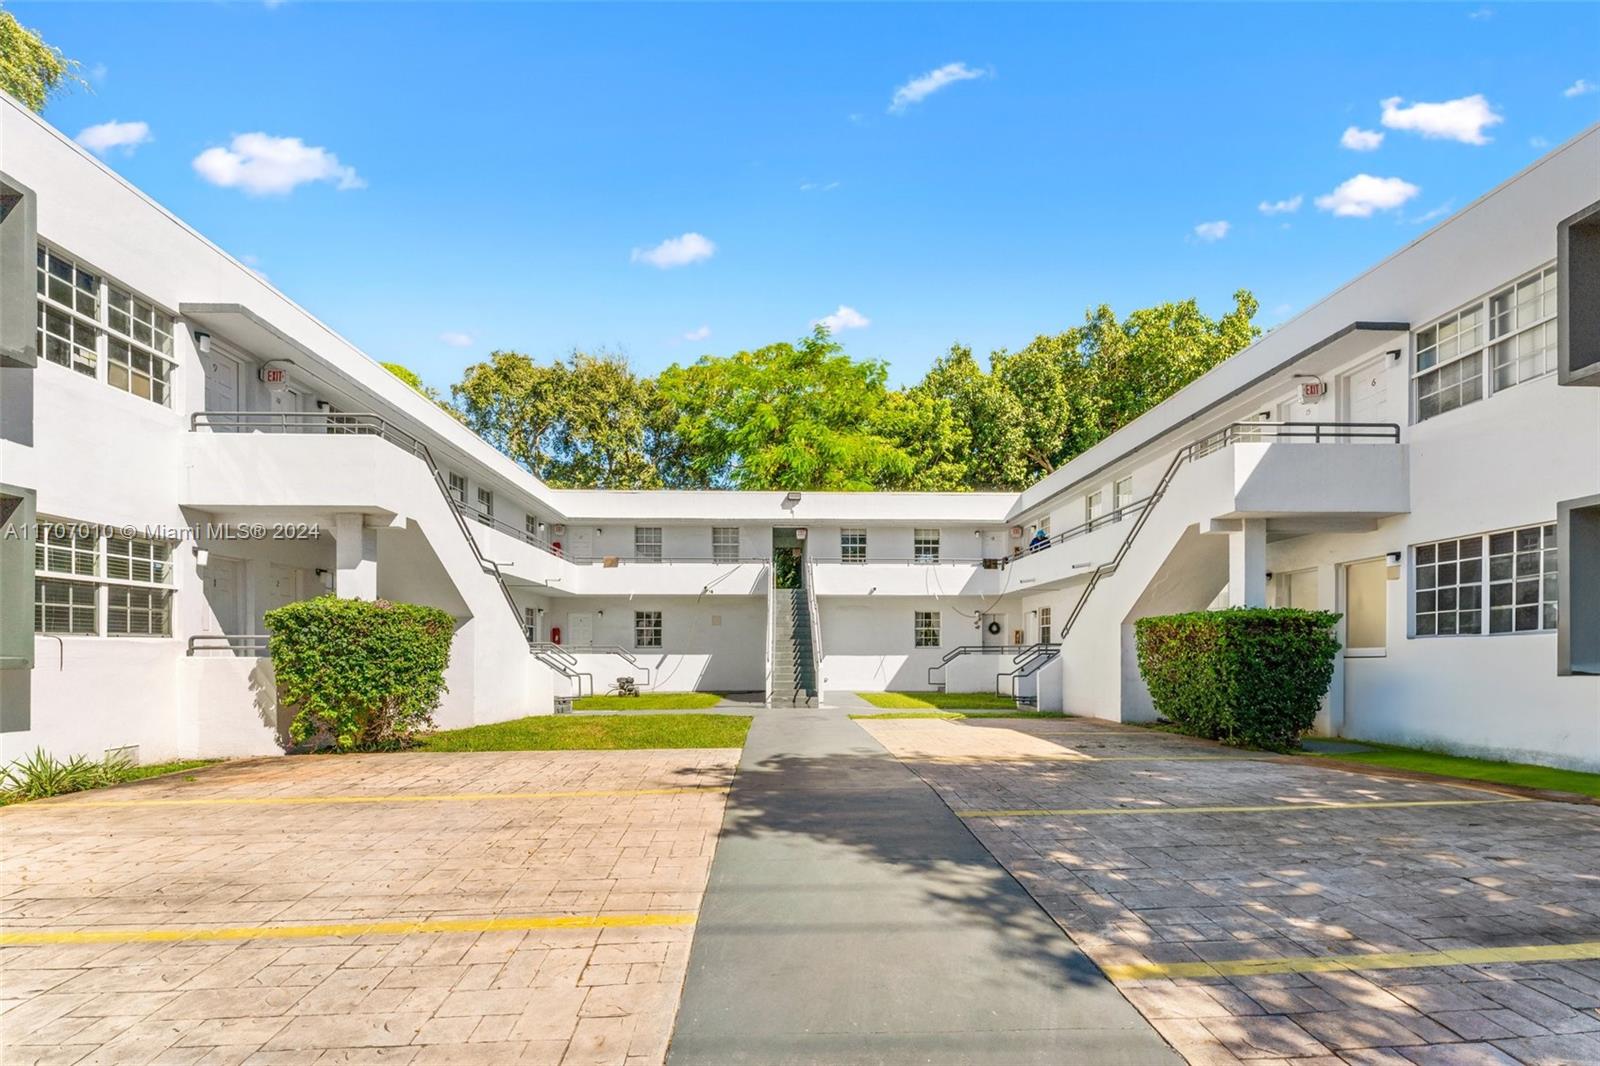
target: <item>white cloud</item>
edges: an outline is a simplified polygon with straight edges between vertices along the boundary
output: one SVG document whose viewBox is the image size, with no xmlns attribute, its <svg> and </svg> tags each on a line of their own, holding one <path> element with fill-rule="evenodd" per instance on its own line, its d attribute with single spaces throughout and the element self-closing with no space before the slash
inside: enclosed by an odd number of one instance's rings
<svg viewBox="0 0 1600 1066">
<path fill-rule="evenodd" d="M 805 192 L 826 192 L 835 190 L 842 184 L 838 181 L 832 181 L 824 183 L 807 181 L 800 184 L 800 191 Z"/>
<path fill-rule="evenodd" d="M 1420 187 L 1396 177 L 1381 178 L 1361 173 L 1342 183 L 1330 193 L 1316 198 L 1315 203 L 1318 208 L 1340 217 L 1369 218 L 1376 212 L 1396 209 L 1420 193 Z"/>
<path fill-rule="evenodd" d="M 87 78 L 92 82 L 98 84 L 103 84 L 109 76 L 109 69 L 105 63 L 100 62 L 92 65 L 86 73 Z"/>
<path fill-rule="evenodd" d="M 192 163 L 195 170 L 204 180 L 221 187 L 238 188 L 251 195 L 287 194 L 299 185 L 314 182 L 327 182 L 342 190 L 363 188 L 365 184 L 353 167 L 341 164 L 336 155 L 322 147 L 308 146 L 298 137 L 276 137 L 260 132 L 235 135 L 228 147 L 212 146 L 196 156 Z"/>
<path fill-rule="evenodd" d="M 947 64 L 912 79 L 895 90 L 888 111 L 892 113 L 899 113 L 945 87 L 963 81 L 979 79 L 988 75 L 987 71 L 972 68 L 961 62 Z"/>
<path fill-rule="evenodd" d="M 1563 97 L 1573 98 L 1600 91 L 1600 86 L 1583 78 L 1578 78 L 1574 83 L 1563 91 Z"/>
<path fill-rule="evenodd" d="M 697 232 L 688 232 L 676 237 L 668 238 L 651 248 L 633 248 L 630 261 L 647 263 L 660 269 L 669 269 L 687 265 L 711 258 L 716 250 L 715 243 Z"/>
<path fill-rule="evenodd" d="M 692 342 L 702 341 L 708 339 L 711 335 L 711 328 L 707 325 L 703 325 L 695 329 L 689 331 L 682 334 L 682 340 Z"/>
<path fill-rule="evenodd" d="M 1483 21 L 1492 18 L 1494 13 L 1492 9 L 1487 7 L 1482 7 L 1468 13 L 1468 18 L 1475 21 Z"/>
<path fill-rule="evenodd" d="M 151 140 L 149 125 L 143 121 L 122 122 L 113 120 L 84 128 L 75 138 L 80 145 L 99 155 L 104 155 L 116 148 L 130 154 L 139 146 Z"/>
<path fill-rule="evenodd" d="M 1218 241 L 1226 237 L 1231 228 L 1231 224 L 1225 220 L 1215 220 L 1201 223 L 1195 226 L 1193 232 L 1195 237 L 1202 242 L 1209 243 Z"/>
<path fill-rule="evenodd" d="M 870 325 L 870 320 L 854 308 L 841 304 L 836 311 L 810 323 L 814 327 L 820 325 L 825 326 L 830 333 L 836 334 L 846 330 L 864 328 Z"/>
<path fill-rule="evenodd" d="M 1271 215 L 1291 213 L 1297 212 L 1302 205 L 1304 198 L 1302 194 L 1296 194 L 1293 196 L 1285 199 L 1274 201 L 1263 201 L 1258 205 L 1258 209 L 1262 214 Z"/>
<path fill-rule="evenodd" d="M 1463 143 L 1481 145 L 1489 142 L 1483 131 L 1504 121 L 1504 116 L 1494 111 L 1492 106 L 1481 93 L 1438 103 L 1419 102 L 1403 107 L 1401 97 L 1396 96 L 1381 101 L 1382 112 L 1381 121 L 1385 127 L 1419 133 L 1426 138 L 1454 140 Z"/>
<path fill-rule="evenodd" d="M 472 346 L 476 340 L 472 334 L 460 331 L 446 331 L 438 335 L 439 341 L 450 347 L 459 348 L 464 348 Z"/>
<path fill-rule="evenodd" d="M 1355 126 L 1350 126 L 1342 134 L 1340 140 L 1341 147 L 1355 151 L 1373 151 L 1380 147 L 1386 135 L 1380 131 L 1365 130 Z"/>
</svg>

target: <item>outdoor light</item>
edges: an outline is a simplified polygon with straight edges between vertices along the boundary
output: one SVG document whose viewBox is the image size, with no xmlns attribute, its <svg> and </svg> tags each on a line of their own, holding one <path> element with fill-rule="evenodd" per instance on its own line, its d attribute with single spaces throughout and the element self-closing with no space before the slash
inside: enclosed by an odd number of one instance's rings
<svg viewBox="0 0 1600 1066">
<path fill-rule="evenodd" d="M 785 497 L 784 502 L 791 505 L 798 504 L 802 498 L 802 494 L 798 491 L 789 491 Z"/>
<path fill-rule="evenodd" d="M 209 333 L 201 330 L 196 330 L 193 334 L 196 347 L 201 354 L 205 354 L 209 353 L 211 345 L 211 337 Z"/>
<path fill-rule="evenodd" d="M 1387 552 L 1387 560 L 1389 565 L 1400 565 L 1402 558 L 1402 552 L 1398 551 Z"/>
<path fill-rule="evenodd" d="M 197 547 L 194 550 L 195 563 L 198 568 L 203 568 L 207 566 L 209 561 L 209 554 L 208 549 Z"/>
</svg>

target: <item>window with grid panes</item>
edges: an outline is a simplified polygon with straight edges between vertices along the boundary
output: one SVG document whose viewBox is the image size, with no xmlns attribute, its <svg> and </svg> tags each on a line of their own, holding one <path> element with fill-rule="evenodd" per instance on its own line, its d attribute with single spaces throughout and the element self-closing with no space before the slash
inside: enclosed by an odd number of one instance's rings
<svg viewBox="0 0 1600 1066">
<path fill-rule="evenodd" d="M 1038 642 L 1042 644 L 1050 644 L 1052 640 L 1052 609 L 1048 607 L 1040 607 L 1038 611 Z"/>
<path fill-rule="evenodd" d="M 1484 573 L 1482 536 L 1476 536 L 1417 546 L 1414 552 L 1414 582 L 1415 631 L 1418 636 L 1473 634 L 1481 632 L 1482 585 Z"/>
<path fill-rule="evenodd" d="M 41 572 L 87 576 L 98 576 L 98 537 L 82 528 L 66 524 L 41 523 L 38 528 L 35 546 L 35 570 Z"/>
<path fill-rule="evenodd" d="M 451 472 L 447 474 L 449 491 L 459 506 L 465 508 L 467 500 L 467 479 L 462 475 Z"/>
<path fill-rule="evenodd" d="M 97 378 L 104 364 L 106 384 L 159 404 L 168 405 L 174 362 L 172 317 L 142 297 L 115 285 L 61 253 L 40 245 L 36 251 L 36 273 L 38 344 L 44 359 Z"/>
<path fill-rule="evenodd" d="M 662 560 L 663 531 L 661 527 L 634 527 L 634 556 L 637 561 L 658 562 Z"/>
<path fill-rule="evenodd" d="M 719 563 L 736 563 L 740 555 L 740 531 L 738 527 L 713 527 L 711 531 L 711 544 L 713 561 Z"/>
<path fill-rule="evenodd" d="M 840 551 L 841 561 L 845 563 L 865 563 L 867 559 L 867 532 L 866 529 L 840 529 Z"/>
<path fill-rule="evenodd" d="M 1419 545 L 1413 549 L 1413 601 L 1416 636 L 1439 636 L 1530 632 L 1554 629 L 1558 620 L 1558 565 L 1555 524 L 1544 524 Z"/>
<path fill-rule="evenodd" d="M 1488 539 L 1489 577 L 1489 632 L 1494 633 L 1526 632 L 1556 628 L 1558 566 L 1555 524 L 1527 527 L 1490 534 Z"/>
<path fill-rule="evenodd" d="M 1418 422 L 1482 399 L 1489 391 L 1502 391 L 1555 369 L 1557 300 L 1556 269 L 1548 266 L 1415 332 L 1413 376 Z"/>
<path fill-rule="evenodd" d="M 169 584 L 171 575 L 170 561 L 171 549 L 169 543 L 138 538 L 112 537 L 106 539 L 106 577 L 155 584 Z"/>
<path fill-rule="evenodd" d="M 119 586 L 108 587 L 106 628 L 108 636 L 170 636 L 170 590 Z"/>
<path fill-rule="evenodd" d="M 1493 388 L 1499 391 L 1555 370 L 1556 358 L 1556 270 L 1551 268 L 1522 280 L 1490 298 L 1490 329 Z"/>
<path fill-rule="evenodd" d="M 914 616 L 914 646 L 921 648 L 936 648 L 940 646 L 941 636 L 941 617 L 938 611 L 915 611 Z"/>
<path fill-rule="evenodd" d="M 935 529 L 914 529 L 913 548 L 913 561 L 917 563 L 938 563 L 940 556 L 940 530 Z"/>
<path fill-rule="evenodd" d="M 663 619 L 661 610 L 654 611 L 636 611 L 634 618 L 634 639 L 636 648 L 661 648 L 663 644 Z"/>
<path fill-rule="evenodd" d="M 37 578 L 35 594 L 35 632 L 43 634 L 66 635 L 97 635 L 96 607 L 97 585 L 71 581 Z"/>
<path fill-rule="evenodd" d="M 39 246 L 36 261 L 36 289 L 38 297 L 38 345 L 41 356 L 49 361 L 92 377 L 97 376 L 100 330 L 100 298 L 101 280 L 97 274 L 83 269 L 68 258 Z"/>
<path fill-rule="evenodd" d="M 140 298 L 115 286 L 108 286 L 107 313 L 107 384 L 160 404 L 167 405 L 173 355 L 172 318 Z"/>
</svg>

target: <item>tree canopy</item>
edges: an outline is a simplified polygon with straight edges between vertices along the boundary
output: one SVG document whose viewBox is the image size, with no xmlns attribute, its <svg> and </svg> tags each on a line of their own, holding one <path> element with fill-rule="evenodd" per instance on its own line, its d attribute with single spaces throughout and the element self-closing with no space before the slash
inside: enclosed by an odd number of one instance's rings
<svg viewBox="0 0 1600 1066">
<path fill-rule="evenodd" d="M 560 487 L 955 491 L 1023 488 L 1101 440 L 1256 339 L 1256 299 L 1241 289 L 1226 314 L 1212 319 L 1191 299 L 1138 309 L 1121 318 L 1105 304 L 1086 312 L 1082 325 L 1037 337 L 1015 352 L 995 350 L 986 370 L 968 347 L 954 345 L 912 386 L 890 390 L 885 362 L 853 357 L 822 327 L 797 340 L 666 367 L 655 379 L 636 374 L 621 355 L 577 352 L 545 364 L 521 352 L 497 351 L 466 369 L 448 404 L 468 426 L 549 484 Z M 390 369 L 427 396 L 434 393 L 398 364 Z"/>
<path fill-rule="evenodd" d="M 60 51 L 43 40 L 37 32 L 21 26 L 12 14 L 0 8 L 0 87 L 35 112 L 42 111 L 49 97 L 76 79 L 77 63 L 66 58 Z"/>
</svg>

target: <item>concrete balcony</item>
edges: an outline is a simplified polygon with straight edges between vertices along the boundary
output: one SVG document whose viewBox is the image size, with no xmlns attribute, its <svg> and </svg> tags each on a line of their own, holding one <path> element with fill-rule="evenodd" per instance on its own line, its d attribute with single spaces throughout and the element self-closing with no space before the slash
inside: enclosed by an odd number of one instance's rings
<svg viewBox="0 0 1600 1066">
<path fill-rule="evenodd" d="M 932 596 L 997 596 L 1007 589 L 1007 572 L 1000 564 L 987 565 L 981 560 L 926 562 L 878 560 L 861 563 L 844 563 L 836 561 L 817 561 L 813 563 L 817 596 L 927 597 Z"/>
<path fill-rule="evenodd" d="M 1195 460 L 1186 475 L 1207 482 L 1210 513 L 1196 517 L 1210 519 L 1260 518 L 1269 520 L 1269 529 L 1285 532 L 1305 532 L 1340 529 L 1409 511 L 1409 446 L 1397 443 L 1328 443 L 1312 445 L 1295 440 L 1233 443 Z"/>
<path fill-rule="evenodd" d="M 708 559 L 680 559 L 636 560 L 609 557 L 569 565 L 575 592 L 597 596 L 764 596 L 766 591 L 765 573 L 769 562 L 764 559 L 745 559 L 729 562 L 719 562 Z"/>
</svg>

